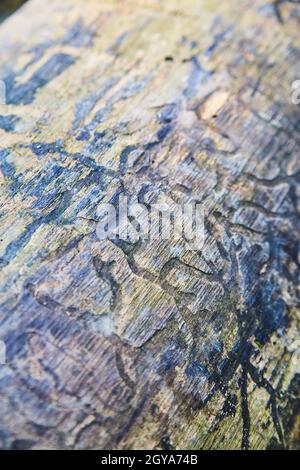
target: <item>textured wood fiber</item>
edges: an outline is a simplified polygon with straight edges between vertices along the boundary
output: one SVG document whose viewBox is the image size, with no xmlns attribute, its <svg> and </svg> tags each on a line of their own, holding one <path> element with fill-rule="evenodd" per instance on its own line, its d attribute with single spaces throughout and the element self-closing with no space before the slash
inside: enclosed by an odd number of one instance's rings
<svg viewBox="0 0 300 470">
<path fill-rule="evenodd" d="M 299 5 L 279 1 L 277 7 L 265 0 L 171 0 L 161 1 L 31 0 L 0 27 L 0 76 L 6 83 L 7 104 L 0 107 L 1 220 L 0 338 L 7 346 L 7 364 L 0 366 L 0 442 L 2 448 L 223 449 L 299 448 L 299 315 L 297 291 L 299 272 L 299 170 L 300 130 L 299 107 L 291 102 L 291 83 L 300 78 Z M 131 202 L 201 202 L 205 211 L 206 237 L 202 251 L 187 251 L 181 241 L 123 243 L 96 239 L 97 204 L 114 200 L 118 194 L 126 194 Z"/>
</svg>

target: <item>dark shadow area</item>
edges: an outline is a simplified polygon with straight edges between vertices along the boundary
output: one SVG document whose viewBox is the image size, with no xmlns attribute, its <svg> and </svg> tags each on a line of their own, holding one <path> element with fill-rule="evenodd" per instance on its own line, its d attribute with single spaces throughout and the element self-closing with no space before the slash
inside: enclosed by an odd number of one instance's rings
<svg viewBox="0 0 300 470">
<path fill-rule="evenodd" d="M 0 0 L 0 22 L 4 20 L 6 18 L 16 10 L 23 4 L 28 0 Z"/>
</svg>

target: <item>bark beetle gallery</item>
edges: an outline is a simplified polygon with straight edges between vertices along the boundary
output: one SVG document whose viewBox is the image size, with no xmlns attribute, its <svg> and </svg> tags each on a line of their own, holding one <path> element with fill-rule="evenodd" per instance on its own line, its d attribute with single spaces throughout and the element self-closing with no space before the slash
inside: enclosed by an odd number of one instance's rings
<svg viewBox="0 0 300 470">
<path fill-rule="evenodd" d="M 300 80 L 300 6 L 298 1 L 238 0 L 108 0 L 104 2 L 93 0 L 30 0 L 0 25 L 0 176 L 0 448 L 5 449 L 145 449 L 150 450 L 205 449 L 299 449 L 299 394 L 300 374 L 299 303 L 299 249 L 300 105 L 297 99 Z M 190 232 L 195 228 L 192 209 L 189 233 L 180 230 L 177 217 L 163 218 L 176 207 L 201 208 L 201 245 L 188 245 Z M 158 224 L 169 222 L 175 231 L 164 237 L 140 236 L 153 206 L 161 212 Z M 100 207 L 114 208 L 119 231 L 99 238 Z M 130 233 L 125 235 L 117 205 L 122 196 L 131 208 Z"/>
</svg>

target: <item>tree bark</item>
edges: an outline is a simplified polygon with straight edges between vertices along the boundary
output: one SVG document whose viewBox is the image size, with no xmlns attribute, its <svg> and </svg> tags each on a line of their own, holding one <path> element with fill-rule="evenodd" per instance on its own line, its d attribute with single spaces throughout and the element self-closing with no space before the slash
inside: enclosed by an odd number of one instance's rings
<svg viewBox="0 0 300 470">
<path fill-rule="evenodd" d="M 299 164 L 300 120 L 292 84 L 300 79 L 299 6 L 286 1 L 268 5 L 264 0 L 211 0 L 159 1 L 31 0 L 0 26 L 0 76 L 6 87 L 6 104 L 0 107 L 1 221 L 0 338 L 6 348 L 6 363 L 0 366 L 0 440 L 2 448 L 199 449 L 236 449 L 299 448 L 299 315 L 297 289 L 299 270 Z M 183 238 L 163 240 L 99 240 L 96 233 L 98 204 L 116 202 L 118 195 L 127 196 L 129 203 L 182 205 L 193 202 L 200 203 L 205 215 L 205 240 L 202 249 L 188 249 Z"/>
</svg>

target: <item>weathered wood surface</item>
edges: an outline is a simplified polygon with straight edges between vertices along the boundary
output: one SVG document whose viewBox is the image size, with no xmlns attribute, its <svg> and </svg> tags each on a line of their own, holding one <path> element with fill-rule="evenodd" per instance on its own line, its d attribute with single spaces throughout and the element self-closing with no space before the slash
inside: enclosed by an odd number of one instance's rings
<svg viewBox="0 0 300 470">
<path fill-rule="evenodd" d="M 291 83 L 300 78 L 299 5 L 278 1 L 278 9 L 264 0 L 173 0 L 159 1 L 31 0 L 0 27 L 0 76 L 6 82 L 7 105 L 0 108 L 1 214 L 1 323 L 0 338 L 7 346 L 7 364 L 0 367 L 0 440 L 2 448 L 177 448 L 182 449 L 299 448 L 299 312 L 297 304 L 299 217 L 299 172 L 300 130 L 299 107 L 291 102 Z M 95 233 L 96 210 L 100 201 L 109 201 L 122 192 L 133 201 L 201 201 L 205 210 L 206 240 L 201 252 L 186 251 L 181 242 L 140 243 L 126 244 L 98 240 Z"/>
</svg>

